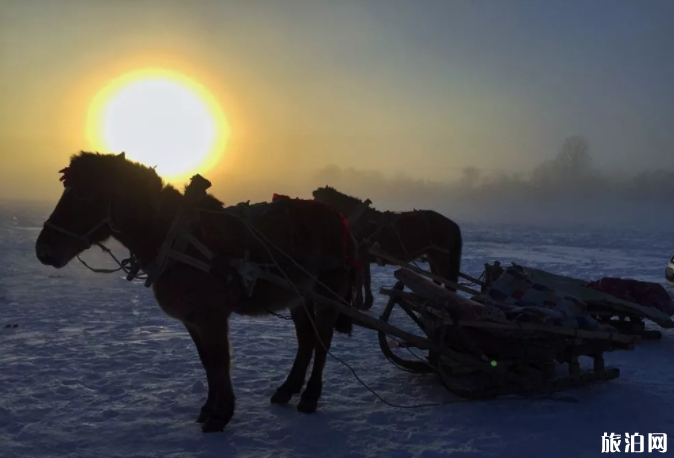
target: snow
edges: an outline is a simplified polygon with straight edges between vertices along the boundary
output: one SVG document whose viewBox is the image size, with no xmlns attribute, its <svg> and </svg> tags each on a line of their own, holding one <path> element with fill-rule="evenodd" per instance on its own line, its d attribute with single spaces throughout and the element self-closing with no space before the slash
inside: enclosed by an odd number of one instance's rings
<svg viewBox="0 0 674 458">
<path fill-rule="evenodd" d="M 373 397 L 340 362 L 329 358 L 319 412 L 311 416 L 298 413 L 293 406 L 271 406 L 269 397 L 288 374 L 296 351 L 292 322 L 270 317 L 256 319 L 236 317 L 232 322 L 233 378 L 237 402 L 236 414 L 224 433 L 204 435 L 194 420 L 206 396 L 205 377 L 192 342 L 181 324 L 164 315 L 140 282 L 129 283 L 121 276 L 88 273 L 76 260 L 60 271 L 39 264 L 32 246 L 46 214 L 43 209 L 0 206 L 0 457 L 271 457 L 372 457 L 509 456 L 583 457 L 600 456 L 602 433 L 674 433 L 674 333 L 665 330 L 662 341 L 646 342 L 633 351 L 607 354 L 607 364 L 621 368 L 621 377 L 617 380 L 563 393 L 577 403 L 546 399 L 510 399 L 464 403 L 446 391 L 432 376 L 412 375 L 395 368 L 381 355 L 374 332 L 357 328 L 352 338 L 336 336 L 332 352 L 353 367 L 361 379 L 388 401 L 405 405 L 449 402 L 439 406 L 403 409 L 389 407 Z M 464 224 L 464 271 L 478 277 L 486 261 L 516 262 L 582 278 L 625 276 L 664 283 L 664 269 L 674 250 L 674 234 L 619 229 L 545 228 Z M 393 285 L 392 267 L 373 267 L 373 290 Z M 113 266 L 97 248 L 83 254 L 88 263 L 103 267 Z M 386 298 L 377 294 L 372 316 L 378 316 Z M 110 244 L 119 255 L 127 254 L 118 245 Z"/>
</svg>

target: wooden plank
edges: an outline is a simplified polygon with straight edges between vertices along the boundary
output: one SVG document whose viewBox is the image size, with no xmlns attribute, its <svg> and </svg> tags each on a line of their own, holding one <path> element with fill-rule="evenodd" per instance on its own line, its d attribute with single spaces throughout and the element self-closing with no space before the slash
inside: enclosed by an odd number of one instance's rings
<svg viewBox="0 0 674 458">
<path fill-rule="evenodd" d="M 480 280 L 464 273 L 460 272 L 459 275 L 461 277 L 475 284 L 482 286 L 484 286 L 484 283 Z"/>
<path fill-rule="evenodd" d="M 415 272 L 405 268 L 395 270 L 394 276 L 405 284 L 409 289 L 413 290 L 416 294 L 429 300 L 443 304 L 449 300 L 454 303 L 460 303 L 480 305 L 480 304 L 460 296 L 424 278 Z"/>
<path fill-rule="evenodd" d="M 434 251 L 444 253 L 449 255 L 453 254 L 452 250 L 448 250 L 437 246 L 432 245 L 423 250 L 426 252 L 421 258 L 421 261 L 424 262 L 429 263 L 428 256 L 428 251 Z M 471 282 L 480 286 L 484 286 L 484 283 L 478 279 L 461 272 L 459 272 L 459 277 L 463 278 Z"/>
<path fill-rule="evenodd" d="M 432 279 L 463 292 L 473 295 L 480 295 L 480 292 L 459 284 L 450 281 L 442 277 L 395 258 L 380 249 L 370 248 L 369 250 L 372 255 L 382 258 L 392 264 L 395 264 Z"/>
<path fill-rule="evenodd" d="M 619 368 L 608 367 L 603 370 L 597 371 L 582 371 L 576 376 L 556 376 L 549 380 L 544 379 L 536 380 L 528 379 L 526 384 L 518 385 L 505 385 L 497 386 L 486 383 L 479 377 L 468 375 L 455 377 L 442 373 L 443 382 L 449 390 L 462 397 L 469 399 L 490 399 L 500 396 L 518 395 L 523 396 L 549 395 L 553 393 L 609 381 L 618 378 L 620 374 Z"/>
<path fill-rule="evenodd" d="M 613 333 L 605 331 L 592 331 L 569 328 L 557 327 L 528 323 L 502 323 L 486 321 L 475 321 L 457 320 L 456 324 L 470 327 L 508 330 L 513 331 L 521 331 L 538 332 L 558 334 L 573 337 L 578 337 L 588 339 L 608 339 L 613 341 L 637 344 L 641 339 L 639 335 L 628 335 L 620 333 Z M 430 306 L 426 304 L 419 304 L 417 300 L 409 293 L 381 288 L 380 293 L 390 296 L 396 296 L 406 300 L 410 307 L 418 309 L 434 315 L 442 319 L 445 324 L 450 325 L 455 324 L 454 320 L 448 312 Z"/>
<path fill-rule="evenodd" d="M 409 333 L 389 324 L 368 315 L 340 302 L 320 295 L 312 291 L 297 286 L 278 276 L 262 271 L 259 277 L 289 291 L 297 291 L 310 300 L 323 303 L 332 307 L 339 312 L 352 318 L 357 322 L 361 322 L 387 334 L 400 338 L 413 344 L 421 349 L 431 350 L 455 360 L 474 367 L 486 373 L 508 376 L 500 367 L 492 367 L 488 362 L 478 360 L 472 357 L 435 344 L 428 339 Z"/>
<path fill-rule="evenodd" d="M 657 324 L 658 324 L 662 327 L 668 329 L 674 328 L 674 321 L 670 319 L 669 321 L 658 321 Z"/>
</svg>

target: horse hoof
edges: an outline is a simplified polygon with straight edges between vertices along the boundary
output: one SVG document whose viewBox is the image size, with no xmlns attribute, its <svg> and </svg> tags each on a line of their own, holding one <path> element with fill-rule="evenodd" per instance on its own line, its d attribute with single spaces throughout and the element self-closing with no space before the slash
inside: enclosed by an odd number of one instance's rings
<svg viewBox="0 0 674 458">
<path fill-rule="evenodd" d="M 270 399 L 271 404 L 285 405 L 290 401 L 292 397 L 292 393 L 288 391 L 278 389 Z"/>
<path fill-rule="evenodd" d="M 365 311 L 371 309 L 373 305 L 373 300 L 369 301 L 365 301 L 359 309 Z"/>
<path fill-rule="evenodd" d="M 302 398 L 297 406 L 297 410 L 302 413 L 308 414 L 315 413 L 317 409 L 317 405 L 318 401 L 313 399 Z"/>
<path fill-rule="evenodd" d="M 202 426 L 202 430 L 204 433 L 219 432 L 223 432 L 225 427 L 227 426 L 232 416 L 233 410 L 232 412 L 222 416 L 217 415 L 212 412 L 207 418 Z"/>
<path fill-rule="evenodd" d="M 217 418 L 209 417 L 204 423 L 202 427 L 203 434 L 204 433 L 224 432 L 223 431 L 228 422 Z"/>
<path fill-rule="evenodd" d="M 222 432 L 229 423 L 234 413 L 235 406 L 233 397 L 231 401 L 219 406 L 214 406 L 210 411 L 202 427 L 202 431 L 205 433 L 216 432 Z"/>
</svg>

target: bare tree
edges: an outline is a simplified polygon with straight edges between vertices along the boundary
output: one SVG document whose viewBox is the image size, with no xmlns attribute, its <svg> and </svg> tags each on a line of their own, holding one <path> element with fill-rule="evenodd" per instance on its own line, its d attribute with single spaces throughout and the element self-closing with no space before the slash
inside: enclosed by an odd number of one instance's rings
<svg viewBox="0 0 674 458">
<path fill-rule="evenodd" d="M 588 142 L 581 136 L 577 135 L 575 136 L 567 137 L 564 141 L 560 150 L 554 161 L 554 167 L 559 172 L 565 174 L 582 175 L 586 175 L 592 170 L 593 162 L 589 152 Z"/>
<path fill-rule="evenodd" d="M 468 188 L 472 188 L 477 187 L 482 177 L 481 172 L 478 168 L 471 166 L 463 168 L 461 178 L 460 176 L 459 182 L 462 187 Z"/>
</svg>

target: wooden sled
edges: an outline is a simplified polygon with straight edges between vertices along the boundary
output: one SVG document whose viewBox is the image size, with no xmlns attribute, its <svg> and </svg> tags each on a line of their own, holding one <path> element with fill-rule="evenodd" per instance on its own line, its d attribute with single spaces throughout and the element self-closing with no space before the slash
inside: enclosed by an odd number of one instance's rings
<svg viewBox="0 0 674 458">
<path fill-rule="evenodd" d="M 402 369 L 417 373 L 435 373 L 448 390 L 462 397 L 470 399 L 487 399 L 507 395 L 536 396 L 615 379 L 621 374 L 617 368 L 604 367 L 604 351 L 632 350 L 640 340 L 640 336 L 617 333 L 595 332 L 544 325 L 521 323 L 502 323 L 468 320 L 451 312 L 450 303 L 467 302 L 479 308 L 484 306 L 441 287 L 409 269 L 403 268 L 394 272 L 398 282 L 393 289 L 382 288 L 380 292 L 390 297 L 387 306 L 379 319 L 343 303 L 297 286 L 297 289 L 306 298 L 329 305 L 352 318 L 355 325 L 377 331 L 381 350 L 387 358 Z M 393 310 L 396 306 L 403 310 L 424 335 L 419 335 L 393 325 L 389 322 Z M 394 351 L 390 335 L 407 347 L 427 351 L 426 357 L 401 358 Z M 292 287 L 285 280 L 273 274 L 262 273 L 260 277 L 284 287 Z M 579 356 L 590 356 L 593 360 L 592 370 L 581 370 Z M 555 361 L 568 366 L 568 375 L 557 374 Z M 406 285 L 412 292 L 404 291 Z"/>
<path fill-rule="evenodd" d="M 379 292 L 390 297 L 380 319 L 387 324 L 395 307 L 399 308 L 413 321 L 431 342 L 444 349 L 450 350 L 460 358 L 430 350 L 425 359 L 401 357 L 393 351 L 394 346 L 417 347 L 413 342 L 405 342 L 401 345 L 393 345 L 384 332 L 379 332 L 379 342 L 384 355 L 395 364 L 405 370 L 418 373 L 436 373 L 447 388 L 459 396 L 472 399 L 485 399 L 506 395 L 539 395 L 614 379 L 619 376 L 619 369 L 604 366 L 604 352 L 618 350 L 632 350 L 640 340 L 640 336 L 618 333 L 598 332 L 529 323 L 476 321 L 457 315 L 456 310 L 462 307 L 478 310 L 486 306 L 461 296 L 437 285 L 409 269 L 401 268 L 395 272 L 397 283 L 393 289 L 383 288 Z M 593 358 L 592 370 L 582 370 L 579 361 L 581 355 Z M 568 373 L 564 375 L 558 374 L 555 362 L 566 365 Z M 406 286 L 411 292 L 404 291 Z"/>
<path fill-rule="evenodd" d="M 643 306 L 585 286 L 588 282 L 576 278 L 550 273 L 546 271 L 525 266 L 521 266 L 530 276 L 532 280 L 575 297 L 586 303 L 588 307 L 588 314 L 601 323 L 610 325 L 626 335 L 639 335 L 644 340 L 659 340 L 663 336 L 660 331 L 646 329 L 644 320 L 648 319 L 663 328 L 674 328 L 674 321 L 659 309 Z M 498 277 L 498 271 L 504 269 L 498 264 L 485 264 L 485 281 L 482 285 L 482 292 Z"/>
</svg>

